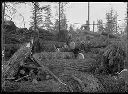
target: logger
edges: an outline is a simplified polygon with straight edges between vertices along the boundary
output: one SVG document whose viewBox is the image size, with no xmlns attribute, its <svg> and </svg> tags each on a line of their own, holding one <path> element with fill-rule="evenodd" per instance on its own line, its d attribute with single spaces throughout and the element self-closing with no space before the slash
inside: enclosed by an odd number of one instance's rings
<svg viewBox="0 0 128 94">
<path fill-rule="evenodd" d="M 81 50 L 77 47 L 76 46 L 75 42 L 70 42 L 69 45 L 70 51 L 68 52 L 73 52 L 74 53 L 74 57 L 77 58 L 78 55 L 80 51 Z"/>
</svg>

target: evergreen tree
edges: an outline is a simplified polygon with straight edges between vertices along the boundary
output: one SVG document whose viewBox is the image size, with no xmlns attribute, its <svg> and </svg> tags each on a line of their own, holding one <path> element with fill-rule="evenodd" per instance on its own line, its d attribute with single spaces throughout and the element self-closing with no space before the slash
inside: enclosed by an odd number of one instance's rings
<svg viewBox="0 0 128 94">
<path fill-rule="evenodd" d="M 61 18 L 60 25 L 60 29 L 61 29 L 64 30 L 62 29 L 67 30 L 68 25 L 67 24 L 67 20 L 65 14 L 62 16 L 64 16 L 62 20 Z"/>
<path fill-rule="evenodd" d="M 69 31 L 71 34 L 76 31 L 74 31 L 74 26 L 71 24 L 69 28 Z"/>
<path fill-rule="evenodd" d="M 126 28 L 127 34 L 127 45 L 126 50 L 127 48 L 126 52 L 127 50 L 126 55 L 127 58 L 126 59 L 126 64 L 125 65 L 128 70 L 128 1 L 127 3 L 127 18 L 126 16 L 127 20 L 127 30 Z"/>
<path fill-rule="evenodd" d="M 68 3 L 66 2 L 61 2 L 60 5 L 60 30 L 63 29 L 67 29 L 67 19 L 66 18 L 64 6 Z"/>
<path fill-rule="evenodd" d="M 102 21 L 101 19 L 97 21 L 97 25 L 98 23 L 97 27 L 98 31 L 96 32 L 100 33 L 104 32 L 103 19 Z"/>
<path fill-rule="evenodd" d="M 57 18 L 54 25 L 54 29 L 53 27 L 55 33 L 57 33 L 59 30 L 59 20 Z"/>
<path fill-rule="evenodd" d="M 109 37 L 109 34 L 113 34 L 117 32 L 117 28 L 116 30 L 117 26 L 117 14 L 114 14 L 114 10 L 111 8 L 110 12 L 106 13 L 106 18 L 107 22 L 106 23 L 105 30 L 108 34 Z"/>
<path fill-rule="evenodd" d="M 45 14 L 46 14 L 45 18 L 44 25 L 46 29 L 46 30 L 51 31 L 52 29 L 52 27 L 53 23 L 52 23 L 50 18 L 52 17 L 51 12 L 51 8 L 49 4 L 45 10 Z"/>
<path fill-rule="evenodd" d="M 67 28 L 67 19 L 66 18 L 64 6 L 68 3 L 66 2 L 59 2 L 60 4 L 60 9 L 59 10 L 60 10 L 58 14 L 58 10 L 59 9 L 55 9 L 57 10 L 56 13 L 56 17 L 57 17 L 54 24 L 54 28 L 53 26 L 55 32 L 58 33 L 59 29 L 59 26 L 60 26 L 60 30 L 68 29 Z M 60 22 L 59 20 L 60 17 Z M 56 6 L 56 8 L 57 8 L 57 7 Z M 59 24 L 60 24 L 60 25 L 59 25 Z"/>
<path fill-rule="evenodd" d="M 32 21 L 30 23 L 31 26 L 35 31 L 39 25 L 43 23 L 43 21 L 42 17 L 43 17 L 40 10 L 39 9 L 39 3 L 38 2 L 34 2 L 32 8 L 32 16 L 31 17 Z"/>
<path fill-rule="evenodd" d="M 4 21 L 5 9 L 5 2 L 2 3 L 2 29 L 1 27 L 2 31 L 1 33 L 2 35 L 2 50 L 4 53 L 4 45 L 3 47 L 4 39 L 4 35 L 3 37 L 4 33 L 4 28 L 3 27 L 4 27 L 3 23 L 4 25 Z M 2 57 L 2 59 L 3 59 L 3 58 Z M 2 63 L 3 63 L 3 62 L 2 61 Z"/>
</svg>

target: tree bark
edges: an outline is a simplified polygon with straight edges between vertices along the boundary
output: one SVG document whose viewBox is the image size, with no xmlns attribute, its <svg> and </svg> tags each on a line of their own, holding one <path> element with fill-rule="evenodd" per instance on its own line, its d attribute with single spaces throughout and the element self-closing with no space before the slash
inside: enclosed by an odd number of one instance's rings
<svg viewBox="0 0 128 94">
<path fill-rule="evenodd" d="M 4 38 L 3 34 L 4 32 L 4 28 L 3 23 L 4 25 L 4 20 L 5 8 L 5 2 L 3 2 L 4 6 L 3 4 L 2 11 L 2 33 L 1 31 L 2 37 L 1 36 L 2 44 L 2 51 L 6 50 L 5 49 L 3 43 L 4 45 Z M 3 63 L 4 57 L 2 55 L 2 65 Z M 4 54 L 5 54 L 5 53 L 4 52 Z"/>
<path fill-rule="evenodd" d="M 126 67 L 128 70 L 128 1 L 127 3 L 127 46 L 126 50 L 127 48 L 126 53 Z"/>
<path fill-rule="evenodd" d="M 28 57 L 31 53 L 31 47 L 27 48 L 29 47 L 26 47 L 26 45 L 24 45 L 19 49 L 18 50 L 18 51 L 13 54 L 13 56 L 9 59 L 10 60 L 6 62 L 8 62 L 6 66 L 4 66 L 4 68 L 2 72 L 2 76 L 5 77 L 6 75 L 9 76 L 7 75 L 12 76 L 13 76 L 18 69 L 20 62 L 21 61 Z"/>
<path fill-rule="evenodd" d="M 61 2 L 59 2 L 59 33 L 60 31 L 60 6 Z"/>
<path fill-rule="evenodd" d="M 3 44 L 4 42 L 3 35 L 4 27 L 3 29 L 4 20 L 5 8 L 5 2 L 3 2 L 4 6 L 3 4 L 2 11 L 2 38 L 1 36 L 2 40 L 1 38 L 2 42 L 2 50 L 4 50 Z"/>
</svg>

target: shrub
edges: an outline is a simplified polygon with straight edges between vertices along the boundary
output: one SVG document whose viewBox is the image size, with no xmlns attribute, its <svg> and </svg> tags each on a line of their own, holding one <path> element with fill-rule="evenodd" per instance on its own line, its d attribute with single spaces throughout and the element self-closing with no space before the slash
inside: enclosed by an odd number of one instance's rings
<svg viewBox="0 0 128 94">
<path fill-rule="evenodd" d="M 102 66 L 106 69 L 107 69 L 107 71 L 111 74 L 113 74 L 122 70 L 124 66 L 124 62 L 126 55 L 125 50 L 123 49 L 121 44 L 119 43 L 121 42 L 115 42 L 111 44 L 104 49 L 103 58 L 103 62 Z"/>
</svg>

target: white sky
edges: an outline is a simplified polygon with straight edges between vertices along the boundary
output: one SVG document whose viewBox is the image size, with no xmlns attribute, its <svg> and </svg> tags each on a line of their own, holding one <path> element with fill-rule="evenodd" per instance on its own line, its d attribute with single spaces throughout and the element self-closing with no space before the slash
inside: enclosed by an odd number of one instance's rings
<svg viewBox="0 0 128 94">
<path fill-rule="evenodd" d="M 118 16 L 118 20 L 122 20 L 117 22 L 120 24 L 123 23 L 126 16 L 126 3 L 122 2 L 90 2 L 90 23 L 92 24 L 94 20 L 96 24 L 97 20 L 98 19 L 102 19 L 104 23 L 106 21 L 105 19 L 106 15 L 105 17 L 106 12 L 108 12 L 109 11 L 111 7 L 116 11 L 117 11 Z M 80 23 L 75 25 L 77 27 L 78 27 L 82 24 L 85 24 L 87 19 L 88 19 L 88 3 L 86 2 L 70 2 L 66 7 L 66 12 L 67 20 L 69 21 L 68 24 L 72 24 L 77 23 Z M 25 23 L 25 27 L 28 28 L 30 27 L 29 23 L 30 19 L 31 14 L 32 15 L 30 11 L 31 9 L 31 7 L 29 6 L 25 6 L 23 3 L 21 6 L 17 6 L 17 8 L 16 8 L 18 12 L 22 14 L 24 17 Z M 23 25 L 22 21 L 23 20 L 21 16 L 16 16 L 20 14 L 17 13 L 13 18 L 13 20 L 17 26 L 18 27 L 24 27 L 24 23 Z M 56 11 L 54 7 L 55 7 L 56 4 L 57 8 L 59 6 L 55 3 L 50 3 L 48 4 L 52 5 L 52 11 L 54 19 L 55 17 L 55 11 Z M 48 2 L 41 2 L 41 5 L 45 5 L 49 3 Z M 92 29 L 92 26 L 91 27 Z"/>
</svg>

